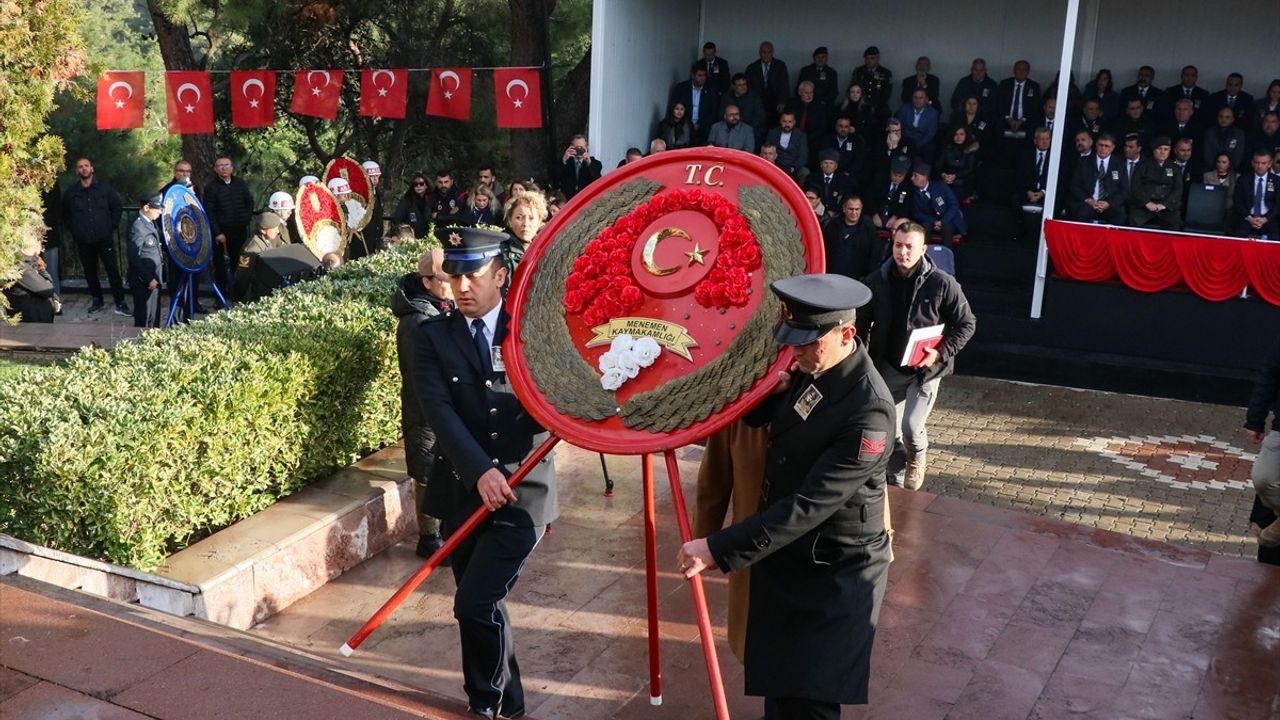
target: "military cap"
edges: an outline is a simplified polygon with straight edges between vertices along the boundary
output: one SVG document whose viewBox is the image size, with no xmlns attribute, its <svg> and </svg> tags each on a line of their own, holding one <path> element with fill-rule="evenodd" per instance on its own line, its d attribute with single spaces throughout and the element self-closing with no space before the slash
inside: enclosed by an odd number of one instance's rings
<svg viewBox="0 0 1280 720">
<path fill-rule="evenodd" d="M 911 168 L 912 163 L 909 158 L 904 155 L 899 155 L 894 157 L 891 162 L 890 169 L 892 173 L 906 174 Z"/>
<path fill-rule="evenodd" d="M 258 228 L 262 230 L 279 228 L 283 222 L 279 215 L 274 212 L 269 211 L 260 213 L 258 220 Z"/>
<path fill-rule="evenodd" d="M 1155 138 L 1150 147 L 1155 148 L 1163 146 L 1172 146 L 1171 140 L 1169 136 L 1162 135 Z"/>
<path fill-rule="evenodd" d="M 819 162 L 829 160 L 839 162 L 840 158 L 840 152 L 833 148 L 827 148 L 819 152 Z"/>
<path fill-rule="evenodd" d="M 838 325 L 854 323 L 857 308 L 867 304 L 872 298 L 872 291 L 863 283 L 843 275 L 833 274 L 808 274 L 778 280 L 770 285 L 771 290 L 782 302 L 782 319 L 775 331 L 775 341 L 780 345 L 794 346 L 810 344 Z"/>
<path fill-rule="evenodd" d="M 817 57 L 819 55 L 829 55 L 827 46 L 818 46 L 812 53 L 813 57 Z"/>
<path fill-rule="evenodd" d="M 470 227 L 446 227 L 437 231 L 437 236 L 441 243 L 444 251 L 444 258 L 441 268 L 444 273 L 451 275 L 462 275 L 474 272 L 484 267 L 494 258 L 501 254 L 503 245 L 510 238 L 506 233 Z"/>
<path fill-rule="evenodd" d="M 864 52 L 864 58 L 873 55 L 879 56 L 880 52 L 878 47 L 873 45 L 866 48 Z"/>
<path fill-rule="evenodd" d="M 154 209 L 163 209 L 163 196 L 158 193 L 149 193 L 139 196 L 138 200 L 140 205 L 145 205 Z"/>
<path fill-rule="evenodd" d="M 912 174 L 920 174 L 926 177 L 930 176 L 931 172 L 931 167 L 928 162 L 921 160 L 917 160 L 912 168 Z"/>
</svg>

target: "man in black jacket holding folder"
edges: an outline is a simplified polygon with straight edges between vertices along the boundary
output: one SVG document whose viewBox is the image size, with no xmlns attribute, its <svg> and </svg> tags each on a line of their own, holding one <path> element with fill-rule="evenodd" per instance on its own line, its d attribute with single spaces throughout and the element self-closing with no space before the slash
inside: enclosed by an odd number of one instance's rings
<svg viewBox="0 0 1280 720">
<path fill-rule="evenodd" d="M 895 448 L 888 465 L 888 482 L 914 491 L 923 485 L 928 440 L 926 422 L 936 400 L 941 379 L 952 372 L 954 359 L 975 332 L 975 317 L 956 278 L 937 268 L 925 251 L 926 229 L 918 224 L 909 222 L 899 225 L 893 236 L 891 257 L 862 281 L 873 291 L 868 311 L 858 314 L 859 335 L 868 339 L 870 356 L 891 391 L 897 408 Z M 913 342 L 913 332 L 940 326 L 941 334 L 933 339 Z"/>
</svg>

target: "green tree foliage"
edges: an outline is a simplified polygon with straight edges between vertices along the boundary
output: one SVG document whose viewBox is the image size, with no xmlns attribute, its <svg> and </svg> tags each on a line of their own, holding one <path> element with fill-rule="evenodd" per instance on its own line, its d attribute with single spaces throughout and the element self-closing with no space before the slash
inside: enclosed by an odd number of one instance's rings
<svg viewBox="0 0 1280 720">
<path fill-rule="evenodd" d="M 41 192 L 51 184 L 62 160 L 63 148 L 60 138 L 47 133 L 45 119 L 52 109 L 55 89 L 83 70 L 82 44 L 77 31 L 81 23 L 72 0 L 0 0 L 0 171 L 0 288 L 9 285 L 17 278 L 20 266 L 20 251 L 23 246 L 43 236 Z"/>
</svg>

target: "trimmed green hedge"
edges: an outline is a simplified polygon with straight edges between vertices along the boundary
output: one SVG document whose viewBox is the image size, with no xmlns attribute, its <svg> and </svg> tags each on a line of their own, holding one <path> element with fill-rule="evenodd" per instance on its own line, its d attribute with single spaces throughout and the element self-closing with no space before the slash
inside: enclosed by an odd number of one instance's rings
<svg viewBox="0 0 1280 720">
<path fill-rule="evenodd" d="M 62 366 L 25 370 L 0 384 L 0 532 L 47 546 L 144 570 L 153 568 L 196 536 L 231 524 L 351 462 L 364 452 L 393 442 L 399 435 L 399 377 L 395 349 L 395 319 L 387 302 L 400 276 L 412 270 L 428 242 L 419 240 L 339 268 L 319 280 L 286 288 L 263 300 L 188 325 L 150 332 L 109 352 L 86 348 Z"/>
</svg>

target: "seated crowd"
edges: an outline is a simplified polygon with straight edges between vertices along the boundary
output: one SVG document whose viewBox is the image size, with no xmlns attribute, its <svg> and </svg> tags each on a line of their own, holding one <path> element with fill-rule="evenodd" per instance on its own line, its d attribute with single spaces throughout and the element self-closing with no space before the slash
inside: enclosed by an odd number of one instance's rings
<svg viewBox="0 0 1280 720">
<path fill-rule="evenodd" d="M 1065 122 L 1055 216 L 1070 220 L 1173 230 L 1183 229 L 1190 189 L 1195 185 L 1222 186 L 1228 194 L 1224 216 L 1191 223 L 1195 230 L 1276 239 L 1280 174 L 1280 79 L 1273 80 L 1259 100 L 1244 91 L 1240 73 L 1229 74 L 1223 90 L 1212 93 L 1198 86 L 1198 69 L 1188 64 L 1175 87 L 1158 88 L 1152 67 L 1139 68 L 1133 85 L 1117 90 L 1109 70 L 1099 70 L 1081 92 L 1071 80 L 1065 114 L 1056 112 L 1057 77 L 1042 90 L 1026 60 L 1014 62 L 1011 76 L 997 83 L 980 57 L 972 61 L 969 74 L 957 80 L 944 106 L 941 81 L 932 72 L 928 56 L 917 59 L 914 72 L 896 85 L 892 71 L 880 65 L 880 49 L 871 45 L 841 91 L 840 72 L 828 64 L 829 48 L 819 46 L 794 78 L 769 41 L 759 44 L 759 57 L 736 73 L 709 41 L 683 81 L 673 87 L 649 151 L 706 145 L 754 152 L 776 164 L 800 185 L 826 227 L 848 225 L 865 214 L 877 229 L 907 218 L 930 228 L 946 244 L 967 231 L 963 209 L 983 193 L 983 201 L 1021 206 L 1029 212 L 1043 212 L 1054 124 Z"/>
</svg>

